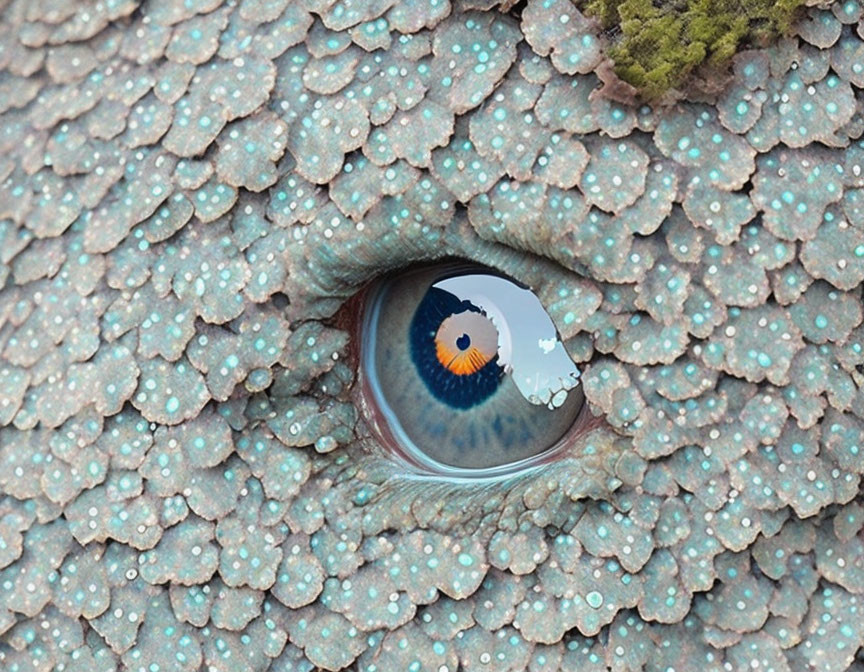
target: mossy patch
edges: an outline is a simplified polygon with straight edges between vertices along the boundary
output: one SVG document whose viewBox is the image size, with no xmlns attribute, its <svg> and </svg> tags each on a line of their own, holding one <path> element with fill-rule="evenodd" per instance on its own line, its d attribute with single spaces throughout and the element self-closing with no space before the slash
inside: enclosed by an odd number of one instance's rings
<svg viewBox="0 0 864 672">
<path fill-rule="evenodd" d="M 747 45 L 764 46 L 790 31 L 805 0 L 653 0 L 588 0 L 582 3 L 586 13 L 597 18 L 613 38 L 608 53 L 614 63 L 615 72 L 622 80 L 635 87 L 646 100 L 658 100 L 671 89 L 681 87 L 695 69 L 702 65 L 723 67 L 740 48 Z"/>
</svg>

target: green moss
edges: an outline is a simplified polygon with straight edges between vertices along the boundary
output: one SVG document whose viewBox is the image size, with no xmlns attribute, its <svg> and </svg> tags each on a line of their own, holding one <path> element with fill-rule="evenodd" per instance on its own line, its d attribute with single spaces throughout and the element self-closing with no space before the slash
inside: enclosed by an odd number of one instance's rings
<svg viewBox="0 0 864 672">
<path fill-rule="evenodd" d="M 723 68 L 736 52 L 747 45 L 762 46 L 789 32 L 805 0 L 653 0 L 588 0 L 581 4 L 586 13 L 597 17 L 613 38 L 609 53 L 619 77 L 636 88 L 646 100 L 656 100 L 672 88 L 680 88 L 695 69 L 704 64 Z"/>
</svg>

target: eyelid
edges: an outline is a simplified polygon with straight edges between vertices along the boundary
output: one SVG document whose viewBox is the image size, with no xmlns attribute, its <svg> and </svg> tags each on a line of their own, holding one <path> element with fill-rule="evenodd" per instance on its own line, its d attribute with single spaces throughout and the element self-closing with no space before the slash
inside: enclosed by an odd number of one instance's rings
<svg viewBox="0 0 864 672">
<path fill-rule="evenodd" d="M 348 365 L 355 374 L 355 382 L 359 374 L 361 353 L 362 322 L 365 304 L 370 292 L 374 288 L 376 280 L 366 283 L 344 302 L 332 317 L 324 321 L 326 325 L 339 329 L 347 333 L 349 337 L 343 361 Z"/>
<path fill-rule="evenodd" d="M 495 482 L 518 476 L 533 474 L 558 461 L 576 455 L 572 452 L 583 438 L 606 424 L 601 416 L 594 416 L 587 403 L 582 406 L 576 419 L 568 432 L 554 445 L 537 455 L 515 462 L 485 469 L 469 469 L 449 466 L 429 460 L 423 463 L 407 452 L 390 432 L 388 424 L 381 415 L 377 405 L 370 395 L 368 377 L 358 371 L 358 384 L 353 395 L 355 402 L 368 425 L 372 436 L 378 447 L 386 451 L 386 457 L 394 462 L 402 470 L 401 474 L 414 480 L 423 480 L 478 484 Z"/>
</svg>

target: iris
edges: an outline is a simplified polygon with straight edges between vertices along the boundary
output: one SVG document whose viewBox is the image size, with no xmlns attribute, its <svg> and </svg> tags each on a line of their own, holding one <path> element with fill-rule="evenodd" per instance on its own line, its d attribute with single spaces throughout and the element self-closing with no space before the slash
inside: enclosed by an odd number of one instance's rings
<svg viewBox="0 0 864 672">
<path fill-rule="evenodd" d="M 538 458 L 561 443 L 578 416 L 585 401 L 579 384 L 579 372 L 568 355 L 547 312 L 530 289 L 488 268 L 464 264 L 444 264 L 407 272 L 380 282 L 372 291 L 366 305 L 363 324 L 361 373 L 371 394 L 374 422 L 384 438 L 392 439 L 398 453 L 418 467 L 435 473 L 480 476 L 507 472 L 536 463 Z"/>
<path fill-rule="evenodd" d="M 495 393 L 502 380 L 504 372 L 498 361 L 498 332 L 487 315 L 469 301 L 461 301 L 448 291 L 431 287 L 418 305 L 410 326 L 410 352 L 412 361 L 429 392 L 438 400 L 455 409 L 468 409 L 482 402 Z"/>
</svg>

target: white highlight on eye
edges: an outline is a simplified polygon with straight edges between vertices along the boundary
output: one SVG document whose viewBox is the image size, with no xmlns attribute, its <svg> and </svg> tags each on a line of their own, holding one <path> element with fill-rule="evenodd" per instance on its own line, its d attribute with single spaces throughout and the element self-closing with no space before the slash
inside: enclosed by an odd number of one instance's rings
<svg viewBox="0 0 864 672">
<path fill-rule="evenodd" d="M 538 346 L 540 347 L 544 354 L 550 353 L 555 347 L 557 341 L 553 339 L 538 339 Z"/>
</svg>

